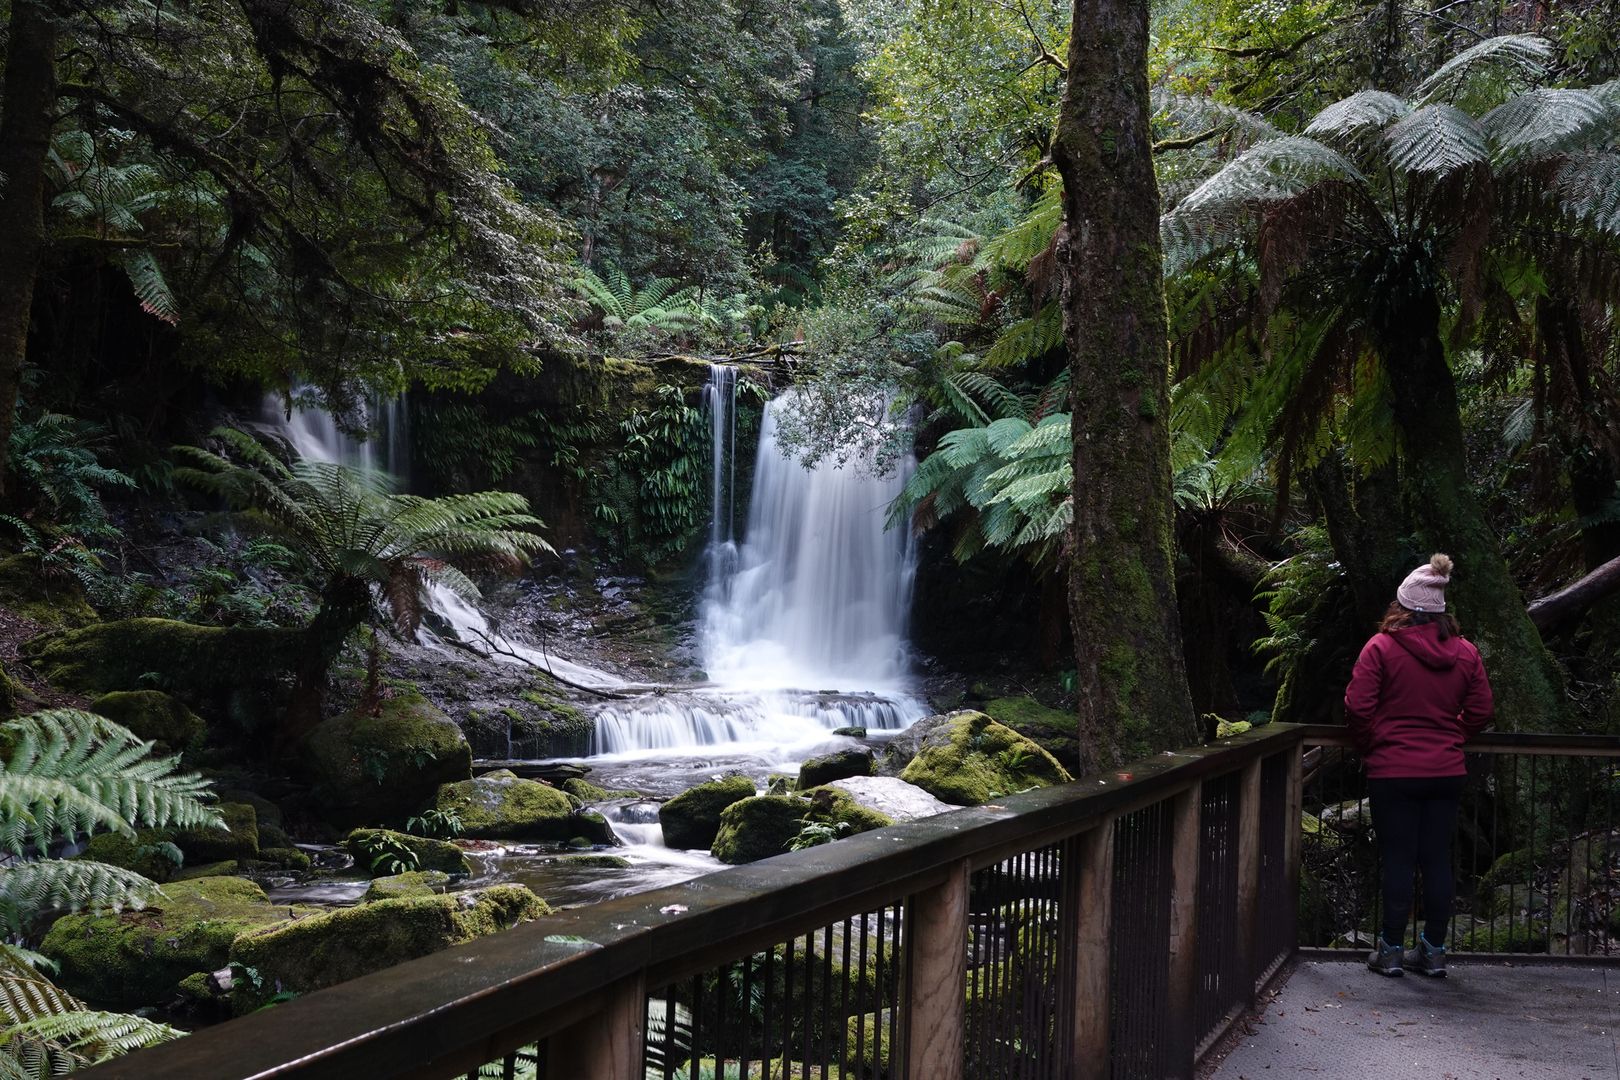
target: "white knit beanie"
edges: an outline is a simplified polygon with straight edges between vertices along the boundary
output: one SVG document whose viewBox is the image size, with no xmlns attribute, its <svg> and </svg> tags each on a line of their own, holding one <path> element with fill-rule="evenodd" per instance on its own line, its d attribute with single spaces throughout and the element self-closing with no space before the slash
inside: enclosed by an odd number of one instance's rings
<svg viewBox="0 0 1620 1080">
<path fill-rule="evenodd" d="M 1404 607 L 1414 612 L 1431 613 L 1443 613 L 1447 610 L 1445 592 L 1453 567 L 1453 560 L 1447 555 L 1437 553 L 1425 564 L 1419 566 L 1406 577 L 1397 590 L 1397 600 Z"/>
</svg>

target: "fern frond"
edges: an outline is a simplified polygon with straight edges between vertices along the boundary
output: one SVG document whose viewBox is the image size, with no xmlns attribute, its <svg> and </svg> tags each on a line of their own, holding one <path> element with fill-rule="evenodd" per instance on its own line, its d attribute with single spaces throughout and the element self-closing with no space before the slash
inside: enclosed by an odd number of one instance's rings
<svg viewBox="0 0 1620 1080">
<path fill-rule="evenodd" d="M 1392 94 L 1377 90 L 1364 90 L 1323 108 L 1304 130 L 1303 134 L 1327 143 L 1342 145 L 1354 151 L 1365 144 L 1369 136 L 1378 134 L 1391 123 L 1408 113 L 1410 109 L 1406 102 Z"/>
<path fill-rule="evenodd" d="M 1608 141 L 1615 133 L 1616 109 L 1590 92 L 1571 89 L 1539 89 L 1516 95 L 1484 116 L 1479 124 L 1495 145 L 1495 157 L 1505 164 L 1571 152 Z"/>
<path fill-rule="evenodd" d="M 1061 304 L 1051 302 L 1043 305 L 1030 317 L 1011 323 L 999 333 L 984 357 L 984 365 L 989 368 L 1008 367 L 1038 359 L 1063 345 L 1063 325 Z"/>
<path fill-rule="evenodd" d="M 183 1037 L 185 1033 L 173 1027 L 131 1014 L 80 1009 L 23 1021 L 0 1031 L 0 1046 L 26 1040 L 53 1044 L 93 1062 L 103 1061 L 129 1052 Z"/>
<path fill-rule="evenodd" d="M 141 908 L 161 893 L 155 883 L 132 870 L 91 861 L 47 859 L 19 863 L 0 869 L 0 926 L 13 934 L 21 934 L 27 919 L 40 912 L 73 911 L 85 908 L 120 910 L 126 907 Z"/>
<path fill-rule="evenodd" d="M 1547 39 L 1534 35 L 1504 35 L 1482 41 L 1451 58 L 1420 84 L 1414 98 L 1419 104 L 1440 103 L 1458 104 L 1471 99 L 1501 98 L 1515 90 L 1532 84 L 1544 76 L 1555 56 L 1555 47 Z"/>
<path fill-rule="evenodd" d="M 125 249 L 114 259 L 127 274 L 141 308 L 161 321 L 173 325 L 178 322 L 178 303 L 160 267 L 150 251 L 142 249 Z"/>
<path fill-rule="evenodd" d="M 1385 136 L 1389 161 L 1399 171 L 1438 177 L 1447 176 L 1461 169 L 1487 162 L 1490 156 L 1485 132 L 1473 117 L 1450 104 L 1431 104 L 1418 109 L 1399 120 L 1389 128 Z"/>
</svg>

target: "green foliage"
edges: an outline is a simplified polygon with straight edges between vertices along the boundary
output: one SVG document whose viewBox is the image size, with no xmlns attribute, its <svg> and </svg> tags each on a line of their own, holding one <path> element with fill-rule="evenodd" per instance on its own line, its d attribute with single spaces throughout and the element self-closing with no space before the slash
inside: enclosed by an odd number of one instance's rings
<svg viewBox="0 0 1620 1080">
<path fill-rule="evenodd" d="M 453 839 L 463 832 L 463 823 L 459 815 L 453 811 L 436 809 L 430 809 L 420 815 L 409 818 L 406 824 L 406 833 L 437 839 Z"/>
<path fill-rule="evenodd" d="M 0 1076 L 44 1077 L 181 1035 L 175 1029 L 138 1017 L 89 1010 L 49 981 L 45 959 L 15 943 L 46 913 L 144 904 L 160 891 L 152 882 L 130 871 L 100 863 L 41 858 L 52 844 L 107 830 L 133 837 L 137 826 L 219 827 L 222 818 L 205 804 L 206 784 L 197 775 L 177 773 L 178 758 L 152 758 L 152 746 L 115 724 L 91 714 L 66 709 L 41 712 L 0 725 L 0 744 L 6 747 L 0 769 L 0 850 L 10 857 L 0 875 L 0 991 Z"/>
<path fill-rule="evenodd" d="M 383 614 L 399 633 L 412 633 L 419 624 L 429 583 L 441 585 L 472 601 L 479 590 L 455 563 L 518 567 L 533 553 L 552 550 L 536 531 L 543 524 L 529 513 L 523 497 L 501 491 L 454 495 L 433 499 L 395 493 L 388 477 L 335 464 L 300 460 L 287 466 L 253 437 L 231 428 L 213 432 L 231 458 L 203 448 L 183 447 L 177 450 L 190 465 L 177 471 L 177 477 L 226 499 L 279 538 L 326 582 L 322 591 L 327 601 L 348 583 L 364 584 L 365 619 L 378 620 Z"/>
<path fill-rule="evenodd" d="M 853 826 L 847 821 L 826 823 L 813 821 L 807 821 L 795 837 L 791 839 L 788 845 L 788 851 L 798 851 L 832 842 L 843 837 L 851 832 Z"/>
<path fill-rule="evenodd" d="M 655 389 L 656 404 L 651 409 L 634 411 L 619 424 L 620 445 L 612 460 L 610 474 L 597 489 L 604 506 L 620 501 L 631 513 L 622 523 L 631 546 L 650 563 L 659 563 L 684 550 L 707 517 L 709 435 L 708 420 L 702 410 L 686 403 L 684 388 L 664 384 Z"/>
<path fill-rule="evenodd" d="M 373 876 L 393 876 L 418 870 L 418 854 L 403 840 L 383 830 L 370 834 L 356 842 L 367 867 Z"/>
<path fill-rule="evenodd" d="M 46 412 L 34 417 L 19 416 L 10 436 L 7 474 L 18 487 L 14 505 L 27 506 L 33 529 L 46 530 L 53 536 L 69 536 L 87 540 L 105 539 L 118 535 L 109 522 L 100 498 L 104 490 L 133 488 L 134 482 L 126 475 L 99 462 L 99 450 L 106 433 L 97 425 L 63 415 Z"/>
</svg>

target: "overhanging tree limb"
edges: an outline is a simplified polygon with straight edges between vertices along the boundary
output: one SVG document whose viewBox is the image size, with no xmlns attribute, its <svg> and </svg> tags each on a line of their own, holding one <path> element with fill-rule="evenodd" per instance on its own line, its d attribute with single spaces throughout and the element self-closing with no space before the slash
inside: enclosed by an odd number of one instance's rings
<svg viewBox="0 0 1620 1080">
<path fill-rule="evenodd" d="M 1574 582 L 1529 604 L 1527 610 L 1530 620 L 1542 634 L 1574 622 L 1600 601 L 1620 591 L 1620 556 L 1601 565 Z"/>
</svg>

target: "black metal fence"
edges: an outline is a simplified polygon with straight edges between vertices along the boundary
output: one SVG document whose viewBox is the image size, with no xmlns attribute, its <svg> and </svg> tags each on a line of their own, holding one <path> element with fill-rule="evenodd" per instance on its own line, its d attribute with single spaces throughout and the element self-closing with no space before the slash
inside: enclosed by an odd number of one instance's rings
<svg viewBox="0 0 1620 1080">
<path fill-rule="evenodd" d="M 1452 952 L 1596 958 L 1620 954 L 1620 737 L 1493 733 L 1467 745 L 1468 775 L 1452 850 L 1456 896 L 1447 948 Z M 1380 862 L 1363 771 L 1341 728 L 1310 728 L 1304 765 L 1299 944 L 1316 948 L 1362 950 L 1371 946 L 1381 926 Z M 1407 941 L 1413 941 L 1423 916 L 1419 886 Z"/>
<path fill-rule="evenodd" d="M 606 1080 L 1090 1080 L 1101 1077 L 1190 1076 L 1197 1060 L 1242 1011 L 1292 948 L 1302 729 L 1277 724 L 1211 747 L 1155 757 L 1109 773 L 720 872 L 689 883 L 570 911 L 330 989 L 93 1069 L 88 1076 L 223 1080 L 230 1077 L 588 1077 Z"/>
</svg>

